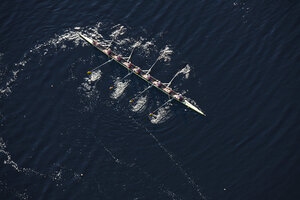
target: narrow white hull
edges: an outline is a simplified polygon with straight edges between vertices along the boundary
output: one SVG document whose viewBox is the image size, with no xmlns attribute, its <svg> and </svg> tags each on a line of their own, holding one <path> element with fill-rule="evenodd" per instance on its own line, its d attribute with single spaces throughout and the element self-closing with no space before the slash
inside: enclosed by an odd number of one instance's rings
<svg viewBox="0 0 300 200">
<path fill-rule="evenodd" d="M 123 62 L 117 58 L 116 53 L 115 56 L 108 54 L 107 53 L 104 47 L 100 46 L 102 45 L 95 44 L 95 41 L 81 34 L 79 34 L 82 38 L 99 50 L 107 56 L 113 59 L 118 63 L 124 67 L 128 70 L 129 70 L 142 79 L 153 86 L 161 91 L 170 97 L 181 103 L 187 107 L 202 115 L 206 116 L 205 113 L 195 106 L 188 101 L 187 100 L 184 96 L 182 100 L 179 100 L 179 99 L 175 97 L 181 94 L 174 92 L 176 91 L 172 91 L 172 94 L 169 93 L 165 91 L 166 87 L 167 86 L 163 85 L 164 89 L 163 89 L 155 84 L 153 83 L 158 81 L 159 80 L 151 76 L 151 78 L 152 79 L 148 80 L 140 74 L 133 70 L 129 67 L 127 62 Z M 131 66 L 135 67 L 137 66 L 133 65 Z"/>
</svg>

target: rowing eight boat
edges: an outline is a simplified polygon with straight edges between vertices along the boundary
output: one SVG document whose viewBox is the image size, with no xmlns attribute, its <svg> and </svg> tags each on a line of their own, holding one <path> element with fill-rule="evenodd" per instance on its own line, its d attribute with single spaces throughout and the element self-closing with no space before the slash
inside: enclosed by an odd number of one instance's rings
<svg viewBox="0 0 300 200">
<path fill-rule="evenodd" d="M 152 76 L 146 72 L 145 72 L 135 65 L 132 64 L 132 63 L 113 52 L 109 49 L 104 47 L 94 40 L 87 37 L 79 33 L 80 37 L 81 37 L 86 41 L 92 45 L 103 53 L 107 56 L 115 61 L 125 68 L 145 81 L 167 95 L 171 98 L 179 102 L 198 113 L 204 115 L 205 117 L 205 113 L 201 110 L 189 102 L 186 97 L 184 97 L 180 94 L 174 91 L 166 85 L 162 83 L 157 79 Z"/>
</svg>

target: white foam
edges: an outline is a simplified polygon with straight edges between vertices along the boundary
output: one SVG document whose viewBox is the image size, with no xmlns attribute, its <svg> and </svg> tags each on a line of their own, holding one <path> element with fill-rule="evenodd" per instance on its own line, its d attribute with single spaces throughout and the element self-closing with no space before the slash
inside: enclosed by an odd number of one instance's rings
<svg viewBox="0 0 300 200">
<path fill-rule="evenodd" d="M 130 109 L 134 112 L 136 112 L 144 110 L 145 106 L 145 105 L 147 102 L 147 96 L 143 96 L 139 98 L 138 97 L 138 101 L 137 99 L 136 102 L 132 105 L 132 109 Z"/>
<path fill-rule="evenodd" d="M 48 41 L 35 45 L 33 49 L 31 49 L 31 52 L 39 52 L 40 50 L 44 50 L 44 56 L 46 52 L 47 54 L 48 49 L 46 47 L 53 47 L 59 49 L 66 49 L 66 45 L 64 43 L 67 41 L 73 41 L 74 45 L 77 46 L 79 45 L 82 40 L 81 39 L 78 35 L 78 31 L 70 30 L 66 30 L 63 34 L 60 35 L 56 35 L 48 40 Z M 44 47 L 45 48 L 47 49 L 45 51 Z M 71 48 L 70 46 L 69 48 Z"/>
<path fill-rule="evenodd" d="M 142 43 L 142 42 L 138 40 L 139 41 L 135 41 L 133 45 L 130 46 L 133 48 L 139 47 Z"/>
<path fill-rule="evenodd" d="M 118 36 L 123 35 L 124 35 L 127 29 L 123 26 L 119 24 L 112 27 L 113 28 L 118 28 L 110 34 L 110 37 L 114 39 L 117 39 Z"/>
<path fill-rule="evenodd" d="M 125 80 L 126 81 L 122 82 L 118 80 L 116 80 L 114 84 L 115 87 L 113 88 L 115 88 L 112 94 L 111 93 L 111 98 L 116 99 L 120 97 L 123 93 L 126 88 L 129 84 L 130 81 L 128 80 L 129 81 Z"/>
<path fill-rule="evenodd" d="M 20 70 L 16 70 L 11 72 L 12 73 L 12 77 L 6 82 L 5 87 L 0 88 L 0 94 L 8 96 L 8 94 L 12 92 L 11 88 L 13 83 L 17 80 L 17 76 Z"/>
<path fill-rule="evenodd" d="M 149 55 L 150 54 L 150 50 L 152 50 L 155 46 L 153 41 L 146 41 L 145 43 L 140 45 L 139 47 L 142 48 L 144 54 Z"/>
<path fill-rule="evenodd" d="M 156 124 L 160 124 L 164 122 L 170 118 L 172 116 L 168 115 L 170 113 L 170 109 L 169 111 L 170 106 L 167 105 L 167 106 L 160 108 L 157 112 L 152 115 L 151 115 L 150 119 L 151 123 Z"/>
<path fill-rule="evenodd" d="M 188 79 L 190 74 L 191 68 L 189 64 L 187 64 L 181 71 L 180 69 L 180 73 L 184 74 L 185 79 Z"/>
<path fill-rule="evenodd" d="M 243 23 L 247 23 L 248 22 L 247 19 L 248 16 L 250 11 L 251 11 L 251 8 L 247 6 L 246 2 L 245 2 L 241 0 L 239 1 L 240 0 L 235 0 L 237 1 L 233 2 L 233 7 L 237 9 L 238 9 L 242 16 L 242 19 Z"/>
<path fill-rule="evenodd" d="M 97 81 L 101 78 L 101 74 L 102 74 L 101 70 L 95 70 L 97 71 L 92 71 L 92 73 L 90 73 L 89 77 L 88 77 L 84 79 L 90 83 L 96 81 Z"/>
<path fill-rule="evenodd" d="M 167 62 L 171 60 L 171 55 L 173 52 L 173 50 L 167 45 L 166 44 L 165 48 L 160 51 L 160 54 L 159 59 L 163 59 L 166 63 Z"/>
<path fill-rule="evenodd" d="M 91 71 L 93 72 L 89 74 L 89 76 L 84 78 L 84 82 L 82 82 L 78 89 L 84 93 L 84 96 L 88 98 L 95 97 L 97 96 L 99 92 L 96 87 L 96 83 L 100 80 L 102 72 L 100 71 L 102 70 L 94 70 L 96 71 Z"/>
<path fill-rule="evenodd" d="M 17 163 L 16 162 L 12 160 L 12 157 L 8 151 L 6 151 L 6 145 L 3 139 L 1 137 L 0 139 L 0 153 L 2 153 L 6 155 L 7 158 L 8 159 L 4 160 L 4 164 L 11 166 L 14 169 L 18 172 L 22 172 L 26 174 L 26 175 L 31 174 L 37 175 L 40 176 L 45 177 L 47 176 L 43 174 L 32 169 L 28 168 L 19 167 Z"/>
<path fill-rule="evenodd" d="M 188 79 L 189 78 L 189 74 L 191 69 L 189 65 L 187 63 L 187 65 L 175 74 L 168 84 L 168 86 L 170 86 L 173 80 L 180 74 L 184 74 L 185 79 Z"/>
</svg>

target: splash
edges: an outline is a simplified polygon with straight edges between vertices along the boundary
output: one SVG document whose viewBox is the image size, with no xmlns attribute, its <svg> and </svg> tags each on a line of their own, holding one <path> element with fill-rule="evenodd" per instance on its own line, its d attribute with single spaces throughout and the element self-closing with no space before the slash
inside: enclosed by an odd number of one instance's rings
<svg viewBox="0 0 300 200">
<path fill-rule="evenodd" d="M 139 46 L 140 47 L 142 48 L 143 52 L 145 55 L 149 55 L 150 54 L 150 50 L 154 48 L 155 48 L 154 42 L 152 41 L 146 41 L 145 43 Z"/>
<path fill-rule="evenodd" d="M 82 42 L 82 41 L 78 35 L 79 31 L 80 31 L 81 27 L 76 27 L 69 29 L 65 30 L 62 34 L 55 34 L 53 37 L 46 41 L 41 43 L 36 44 L 33 48 L 29 49 L 29 52 L 25 53 L 20 61 L 14 64 L 14 66 L 18 68 L 13 70 L 11 73 L 12 74 L 10 79 L 5 83 L 5 86 L 0 87 L 0 97 L 3 96 L 8 96 L 12 91 L 13 84 L 16 82 L 19 72 L 23 70 L 26 65 L 31 59 L 34 55 L 35 54 L 39 54 L 43 56 L 45 56 L 49 54 L 49 52 L 50 48 L 54 48 L 57 50 L 56 53 L 60 50 L 64 51 L 68 49 L 71 49 L 81 44 L 82 46 L 87 45 L 86 43 Z M 100 28 L 101 23 L 97 23 L 97 24 L 91 27 L 84 27 L 83 29 L 87 32 L 96 37 L 101 37 L 101 35 L 97 33 L 99 26 Z M 66 41 L 71 41 L 74 46 L 66 45 Z M 0 62 L 4 54 L 0 52 Z"/>
<path fill-rule="evenodd" d="M 97 86 L 97 82 L 101 79 L 101 74 L 102 74 L 101 70 L 96 70 L 91 73 L 90 72 L 89 76 L 84 78 L 84 82 L 82 82 L 78 88 L 78 92 L 82 92 L 82 97 L 84 97 L 81 100 L 84 106 L 82 110 L 87 112 L 92 111 L 97 104 L 99 99 L 99 93 L 100 93 L 96 86 Z"/>
<path fill-rule="evenodd" d="M 138 111 L 140 112 L 144 110 L 145 109 L 145 105 L 147 102 L 147 96 L 143 96 L 139 98 L 132 107 L 131 111 L 132 110 L 134 112 L 138 112 Z"/>
<path fill-rule="evenodd" d="M 62 183 L 64 183 L 68 180 L 72 182 L 73 181 L 77 181 L 81 180 L 82 177 L 84 177 L 84 175 L 83 173 L 79 173 L 70 168 L 65 167 L 58 163 L 55 163 L 53 167 L 55 167 L 55 169 L 51 176 L 52 181 L 59 182 L 61 182 L 56 186 L 60 186 L 64 185 Z"/>
<path fill-rule="evenodd" d="M 171 55 L 173 52 L 173 50 L 167 45 L 166 44 L 165 48 L 160 51 L 160 53 L 159 60 L 163 59 L 165 63 L 166 62 L 167 62 L 171 60 Z"/>
<path fill-rule="evenodd" d="M 148 70 L 147 74 L 148 73 L 150 73 L 152 69 L 156 64 L 159 60 L 163 59 L 166 62 L 171 60 L 170 54 L 171 55 L 173 51 L 167 46 L 165 48 L 160 51 L 160 55 L 159 56 Z"/>
<path fill-rule="evenodd" d="M 0 88 L 0 92 L 1 96 L 0 97 L 3 95 L 8 96 L 8 94 L 12 92 L 11 87 L 12 89 L 12 84 L 17 80 L 17 76 L 20 70 L 14 70 L 16 71 L 12 71 L 11 74 L 11 78 L 6 82 L 5 86 Z"/>
<path fill-rule="evenodd" d="M 190 74 L 191 68 L 189 64 L 188 64 L 180 71 L 183 75 L 184 74 L 185 79 L 188 79 Z"/>
<path fill-rule="evenodd" d="M 76 47 L 77 46 L 80 44 L 81 40 L 78 36 L 78 31 L 70 30 L 66 30 L 63 34 L 59 35 L 56 35 L 48 40 L 48 41 L 35 45 L 30 51 L 31 52 L 41 52 L 39 51 L 43 50 L 43 55 L 45 55 L 47 54 L 49 50 L 48 48 L 53 47 L 57 49 L 63 49 L 61 50 L 69 49 L 73 49 L 70 47 L 66 48 L 68 47 L 64 44 L 66 41 L 73 41 Z"/>
<path fill-rule="evenodd" d="M 132 48 L 136 48 L 140 46 L 141 46 L 142 42 L 143 41 L 137 40 L 139 41 L 135 41 L 133 45 L 131 45 Z"/>
<path fill-rule="evenodd" d="M 101 78 L 101 73 L 102 75 L 101 70 L 95 70 L 97 71 L 92 71 L 92 72 L 89 77 L 85 78 L 85 80 L 89 83 L 91 83 L 97 81 Z"/>
<path fill-rule="evenodd" d="M 83 43 L 81 38 L 79 37 L 78 33 L 84 32 L 79 30 L 85 30 L 83 31 L 87 33 L 95 38 L 103 38 L 103 36 L 102 35 L 98 33 L 98 30 L 102 24 L 103 23 L 99 22 L 94 25 L 90 27 L 86 27 L 80 28 L 82 27 L 76 27 L 67 29 L 61 34 L 56 34 L 51 38 L 45 42 L 37 44 L 29 51 L 32 52 L 38 52 L 43 51 L 43 55 L 46 55 L 51 47 L 53 48 L 64 50 L 68 49 L 72 49 L 74 48 L 70 46 L 66 46 L 65 42 L 69 41 L 73 43 L 75 48 L 76 47 L 80 45 L 83 46 L 88 45 L 88 44 L 84 42 Z"/>
<path fill-rule="evenodd" d="M 123 26 L 119 24 L 116 25 L 111 28 L 118 28 L 110 34 L 110 36 L 112 39 L 110 44 L 112 44 L 112 42 L 114 42 L 118 44 L 118 45 L 122 45 L 123 44 L 127 41 L 129 41 L 129 39 L 126 39 L 122 41 L 122 40 L 117 41 L 117 38 L 120 36 L 124 35 L 127 29 Z"/>
<path fill-rule="evenodd" d="M 247 18 L 251 10 L 250 7 L 248 7 L 245 1 L 246 0 L 237 0 L 234 2 L 233 3 L 234 8 L 238 9 L 239 11 L 242 15 L 242 19 L 243 23 L 247 24 L 246 23 L 248 22 Z"/>
<path fill-rule="evenodd" d="M 84 92 L 84 95 L 89 98 L 90 98 L 98 94 L 99 93 L 96 87 L 96 83 L 100 80 L 102 72 L 100 71 L 102 70 L 94 70 L 96 71 L 91 71 L 93 72 L 89 74 L 89 76 L 84 78 L 84 82 L 82 83 L 81 84 L 78 89 Z"/>
<path fill-rule="evenodd" d="M 128 80 L 123 81 L 125 82 L 119 81 L 119 79 L 117 79 L 114 84 L 115 87 L 113 88 L 115 88 L 112 94 L 111 93 L 111 98 L 116 99 L 120 97 L 123 93 L 125 89 L 126 89 L 129 84 L 130 81 Z"/>
<path fill-rule="evenodd" d="M 151 115 L 151 117 L 149 117 L 152 124 L 159 124 L 163 123 L 168 120 L 171 116 L 170 114 L 169 116 L 170 110 L 170 106 L 166 105 L 167 106 L 160 108 L 157 112 L 156 110 L 156 114 Z"/>
</svg>

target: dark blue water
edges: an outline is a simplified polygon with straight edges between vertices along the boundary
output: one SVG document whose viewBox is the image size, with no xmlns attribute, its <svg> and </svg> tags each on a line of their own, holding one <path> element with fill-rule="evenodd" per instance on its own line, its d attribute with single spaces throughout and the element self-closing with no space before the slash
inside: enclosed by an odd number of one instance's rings
<svg viewBox="0 0 300 200">
<path fill-rule="evenodd" d="M 244 199 L 300 199 L 300 147 L 300 112 L 300 67 L 300 36 L 300 4 L 296 1 L 250 1 L 242 0 L 220 1 L 105 1 L 75 2 L 71 1 L 1 1 L 0 13 L 0 199 L 208 199 Z M 112 48 L 117 52 L 128 56 L 134 47 L 132 62 L 146 69 L 159 59 L 151 74 L 167 83 L 176 73 L 180 71 L 171 86 L 188 97 L 208 115 L 204 117 L 177 103 L 165 106 L 152 116 L 147 115 L 168 99 L 156 89 L 149 90 L 132 104 L 127 101 L 148 86 L 134 75 L 121 80 L 128 72 L 115 63 L 110 63 L 90 74 L 85 73 L 105 62 L 107 58 L 78 37 L 79 32 L 107 44 L 113 39 Z"/>
</svg>

